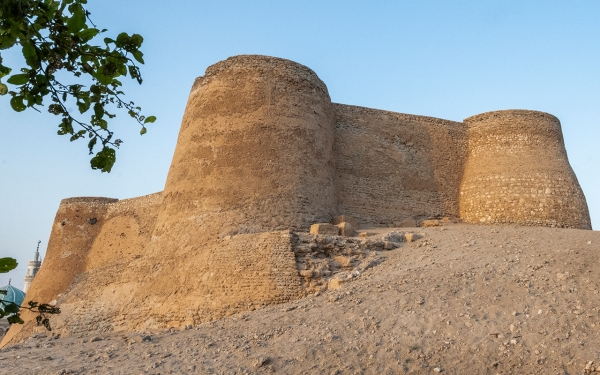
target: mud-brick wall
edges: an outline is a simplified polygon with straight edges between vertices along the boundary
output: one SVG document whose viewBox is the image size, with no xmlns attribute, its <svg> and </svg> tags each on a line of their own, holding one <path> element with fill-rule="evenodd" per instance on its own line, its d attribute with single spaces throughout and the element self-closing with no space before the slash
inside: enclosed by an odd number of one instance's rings
<svg viewBox="0 0 600 375">
<path fill-rule="evenodd" d="M 510 223 L 525 225 L 591 229 L 590 219 L 586 201 L 576 177 L 568 161 L 559 119 L 549 114 L 535 111 L 521 110 L 506 110 L 485 113 L 463 120 L 468 127 L 469 142 L 468 161 L 465 168 L 460 197 L 460 216 L 465 222 L 495 224 Z"/>
<path fill-rule="evenodd" d="M 101 230 L 104 223 L 104 217 L 110 205 L 118 199 L 96 197 L 80 197 L 63 199 L 60 204 L 52 226 L 52 230 L 44 260 L 25 297 L 25 301 L 36 301 L 42 303 L 47 303 L 54 300 L 69 287 L 77 275 L 84 271 L 88 254 L 96 237 Z M 35 327 L 35 314 L 26 311 L 22 316 L 26 323 L 25 325 L 14 325 L 2 341 L 2 345 L 16 337 L 26 337 L 32 333 Z"/>
<path fill-rule="evenodd" d="M 355 217 L 362 223 L 375 224 L 390 224 L 405 219 L 423 219 L 431 217 L 447 216 L 458 217 L 459 213 L 458 199 L 460 184 L 466 156 L 466 130 L 463 123 L 422 116 L 409 115 L 348 105 L 334 104 L 336 116 L 336 126 L 334 150 L 336 170 L 335 174 L 339 213 Z"/>
<path fill-rule="evenodd" d="M 165 328 L 205 322 L 270 304 L 287 302 L 303 295 L 292 245 L 292 234 L 288 231 L 238 235 L 200 244 L 194 253 L 175 249 L 169 257 L 151 254 L 135 258 L 126 265 L 116 263 L 108 267 L 98 268 L 82 274 L 59 302 L 63 313 L 52 320 L 56 331 L 63 334 L 72 334 L 94 331 L 142 330 L 148 328 Z"/>
<path fill-rule="evenodd" d="M 105 215 L 102 227 L 96 237 L 86 258 L 85 271 L 108 266 L 116 262 L 128 262 L 132 259 L 143 256 L 145 247 L 149 243 L 162 202 L 162 193 L 160 192 L 140 197 L 126 199 L 110 204 Z"/>
</svg>

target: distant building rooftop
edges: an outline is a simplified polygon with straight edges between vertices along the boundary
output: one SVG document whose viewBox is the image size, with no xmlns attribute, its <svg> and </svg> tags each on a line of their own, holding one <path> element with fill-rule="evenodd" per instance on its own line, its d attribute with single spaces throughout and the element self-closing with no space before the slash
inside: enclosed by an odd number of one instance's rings
<svg viewBox="0 0 600 375">
<path fill-rule="evenodd" d="M 8 293 L 6 295 L 2 294 L 0 294 L 0 301 L 3 301 L 12 302 L 20 306 L 22 304 L 25 297 L 25 293 L 21 290 L 12 286 L 9 281 L 9 285 L 0 288 L 0 290 L 4 290 Z"/>
</svg>

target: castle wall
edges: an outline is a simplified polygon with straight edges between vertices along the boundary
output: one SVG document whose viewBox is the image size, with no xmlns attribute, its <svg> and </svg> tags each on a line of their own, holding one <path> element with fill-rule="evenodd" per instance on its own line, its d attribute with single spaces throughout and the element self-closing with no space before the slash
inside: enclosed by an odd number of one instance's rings
<svg viewBox="0 0 600 375">
<path fill-rule="evenodd" d="M 94 197 L 65 198 L 61 202 L 54 221 L 45 257 L 42 265 L 33 281 L 29 292 L 26 296 L 26 300 L 45 301 L 52 301 L 59 294 L 66 290 L 77 275 L 85 270 L 86 259 L 94 241 L 100 232 L 105 221 L 104 217 L 111 204 L 118 201 L 118 199 Z"/>
<path fill-rule="evenodd" d="M 94 269 L 108 266 L 116 262 L 129 262 L 133 259 L 143 256 L 145 247 L 149 243 L 162 202 L 162 192 L 129 199 L 120 200 L 109 205 L 103 221 L 102 227 L 93 243 L 85 261 L 84 271 L 89 271 Z"/>
<path fill-rule="evenodd" d="M 69 287 L 77 275 L 84 271 L 87 256 L 97 235 L 101 230 L 104 223 L 104 217 L 111 203 L 115 203 L 118 199 L 95 197 L 64 198 L 60 204 L 53 223 L 51 234 L 42 266 L 36 275 L 25 297 L 25 302 L 32 301 L 47 303 L 55 299 Z M 34 314 L 25 311 L 22 317 L 27 323 L 23 325 L 14 325 L 2 341 L 2 345 L 16 336 L 27 336 L 32 333 L 35 327 Z"/>
<path fill-rule="evenodd" d="M 568 161 L 559 120 L 550 114 L 541 112 L 521 110 L 506 110 L 485 113 L 463 120 L 468 127 L 469 153 L 461 189 L 460 209 L 461 217 L 465 222 L 472 223 L 500 224 L 505 223 L 586 229 L 592 229 L 586 201 L 575 175 Z"/>
<path fill-rule="evenodd" d="M 335 103 L 336 121 L 335 146 L 336 184 L 339 200 L 338 213 L 351 216 L 366 224 L 389 224 L 406 219 L 419 219 L 444 216 L 459 217 L 458 205 L 460 184 L 466 156 L 466 129 L 463 123 L 422 116 L 409 115 Z"/>
<path fill-rule="evenodd" d="M 241 312 L 252 310 L 265 305 L 290 301 L 303 295 L 292 245 L 292 234 L 287 231 L 279 231 L 239 235 L 207 242 L 199 245 L 194 253 L 178 252 L 177 256 L 168 257 L 149 254 L 126 263 L 114 263 L 107 267 L 95 269 L 80 275 L 66 294 L 59 301 L 63 313 L 53 318 L 55 331 L 65 335 L 93 331 L 124 331 L 176 327 L 197 324 Z"/>
</svg>

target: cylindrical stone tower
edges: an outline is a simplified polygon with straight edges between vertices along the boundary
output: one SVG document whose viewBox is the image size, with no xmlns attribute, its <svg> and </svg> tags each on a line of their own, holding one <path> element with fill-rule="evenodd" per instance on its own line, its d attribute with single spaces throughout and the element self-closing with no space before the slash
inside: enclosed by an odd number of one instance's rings
<svg viewBox="0 0 600 375">
<path fill-rule="evenodd" d="M 519 110 L 505 110 L 480 114 L 463 120 L 468 128 L 468 156 L 460 192 L 460 216 L 466 223 L 512 224 L 587 229 L 592 229 L 586 200 L 575 175 L 568 161 L 559 120 L 550 114 L 535 111 Z"/>
<path fill-rule="evenodd" d="M 154 234 L 160 238 L 168 227 L 166 236 L 176 238 L 179 244 L 188 242 L 184 237 L 198 234 L 198 230 L 206 234 L 242 233 L 289 229 L 308 229 L 311 223 L 330 221 L 336 209 L 336 198 L 333 185 L 334 167 L 332 150 L 334 134 L 333 111 L 326 86 L 311 69 L 292 61 L 267 56 L 246 55 L 232 57 L 209 67 L 204 76 L 198 78 L 193 85 L 183 119 L 175 152 L 164 190 L 164 201 Z"/>
</svg>

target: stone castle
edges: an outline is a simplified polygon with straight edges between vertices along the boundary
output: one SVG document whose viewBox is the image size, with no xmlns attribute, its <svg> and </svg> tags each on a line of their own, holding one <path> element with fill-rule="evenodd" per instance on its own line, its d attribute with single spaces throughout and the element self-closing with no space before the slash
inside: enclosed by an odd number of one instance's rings
<svg viewBox="0 0 600 375">
<path fill-rule="evenodd" d="M 308 67 L 280 58 L 247 55 L 233 57 L 209 67 L 192 87 L 164 191 L 146 196 L 122 200 L 106 198 L 71 198 L 62 200 L 55 219 L 45 259 L 26 296 L 26 300 L 57 301 L 63 311 L 54 324 L 60 333 L 175 327 L 196 324 L 268 304 L 284 302 L 304 296 L 312 283 L 299 249 L 312 240 L 304 234 L 313 223 L 330 223 L 335 215 L 347 215 L 365 226 L 393 226 L 401 222 L 448 217 L 476 224 L 509 224 L 591 229 L 587 203 L 566 155 L 559 119 L 546 113 L 524 110 L 507 110 L 480 114 L 459 122 L 332 103 L 326 85 Z M 34 329 L 34 321 L 12 328 L 2 344 L 28 336 Z"/>
</svg>

